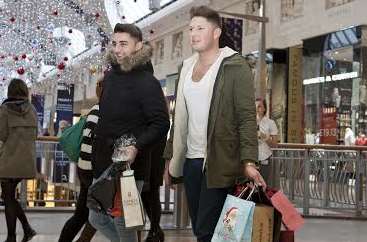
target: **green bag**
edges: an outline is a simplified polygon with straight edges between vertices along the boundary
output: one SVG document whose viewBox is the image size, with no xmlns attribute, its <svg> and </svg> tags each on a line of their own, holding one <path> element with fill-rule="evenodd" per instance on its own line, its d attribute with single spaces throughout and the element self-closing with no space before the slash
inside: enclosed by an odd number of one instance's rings
<svg viewBox="0 0 367 242">
<path fill-rule="evenodd" d="M 82 116 L 78 122 L 72 126 L 64 130 L 59 139 L 59 143 L 62 149 L 66 154 L 70 160 L 74 162 L 78 162 L 80 151 L 83 134 L 83 130 L 86 123 L 86 117 Z"/>
</svg>

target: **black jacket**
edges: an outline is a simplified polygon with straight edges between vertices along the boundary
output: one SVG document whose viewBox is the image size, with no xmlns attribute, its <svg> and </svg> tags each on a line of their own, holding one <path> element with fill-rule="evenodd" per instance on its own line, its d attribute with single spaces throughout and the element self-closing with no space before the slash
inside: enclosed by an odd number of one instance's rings
<svg viewBox="0 0 367 242">
<path fill-rule="evenodd" d="M 103 93 L 100 102 L 100 119 L 96 128 L 95 133 L 97 138 L 105 140 L 105 145 L 112 149 L 113 140 L 123 135 L 132 135 L 136 137 L 137 141 L 138 155 L 132 166 L 135 172 L 136 179 L 142 179 L 149 173 L 150 167 L 150 162 L 149 157 L 150 147 L 161 140 L 168 132 L 170 123 L 165 99 L 159 82 L 153 75 L 153 69 L 150 60 L 152 52 L 151 48 L 145 44 L 143 48 L 130 57 L 125 59 L 124 63 L 118 65 L 112 53 L 109 56 L 112 67 L 111 71 L 106 74 L 103 83 Z M 109 153 L 107 157 L 96 154 L 96 159 L 93 163 L 93 168 L 95 171 L 95 177 L 99 176 L 108 166 L 112 161 Z M 98 153 L 99 148 L 95 149 Z"/>
</svg>

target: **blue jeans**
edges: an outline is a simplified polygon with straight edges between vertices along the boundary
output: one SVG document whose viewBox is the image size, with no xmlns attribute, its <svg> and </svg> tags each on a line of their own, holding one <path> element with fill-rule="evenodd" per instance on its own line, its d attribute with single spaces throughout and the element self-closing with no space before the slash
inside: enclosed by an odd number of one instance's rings
<svg viewBox="0 0 367 242">
<path fill-rule="evenodd" d="M 91 225 L 99 231 L 112 242 L 138 242 L 137 233 L 137 228 L 125 228 L 125 222 L 124 217 L 116 217 L 114 218 L 110 216 L 103 213 L 99 213 L 93 210 L 89 210 L 89 221 Z M 139 191 L 141 193 L 143 187 L 144 181 L 140 180 L 136 180 L 136 184 Z"/>
<path fill-rule="evenodd" d="M 206 172 L 203 172 L 203 159 L 198 158 L 196 159 L 186 159 L 183 172 L 185 190 L 188 203 L 189 212 L 191 219 L 193 232 L 199 242 L 210 242 L 223 207 L 226 198 L 231 188 L 207 188 L 207 179 Z"/>
</svg>

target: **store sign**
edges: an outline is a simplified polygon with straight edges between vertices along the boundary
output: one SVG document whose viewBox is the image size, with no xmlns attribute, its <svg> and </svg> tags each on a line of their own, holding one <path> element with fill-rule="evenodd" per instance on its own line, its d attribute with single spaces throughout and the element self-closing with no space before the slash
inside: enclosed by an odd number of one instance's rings
<svg viewBox="0 0 367 242">
<path fill-rule="evenodd" d="M 288 124 L 287 139 L 288 143 L 301 143 L 303 140 L 303 110 L 302 79 L 302 59 L 302 48 L 292 47 L 289 50 L 289 70 L 288 93 Z"/>
<path fill-rule="evenodd" d="M 335 75 L 324 77 L 319 77 L 308 79 L 303 80 L 303 85 L 306 85 L 320 83 L 334 81 L 350 79 L 359 77 L 358 76 L 358 72 L 350 72 L 348 73 L 337 74 Z"/>
</svg>

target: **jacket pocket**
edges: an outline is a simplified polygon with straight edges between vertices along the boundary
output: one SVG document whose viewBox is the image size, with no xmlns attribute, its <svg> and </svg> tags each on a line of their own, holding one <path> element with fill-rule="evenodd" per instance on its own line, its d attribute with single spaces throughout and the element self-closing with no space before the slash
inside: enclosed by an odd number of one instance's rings
<svg viewBox="0 0 367 242">
<path fill-rule="evenodd" d="M 214 143 L 214 150 L 212 149 L 213 154 L 213 158 L 216 162 L 212 164 L 217 171 L 223 176 L 228 176 L 237 175 L 241 171 L 240 167 L 240 163 L 239 142 L 237 138 L 231 137 L 224 137 L 222 138 L 215 138 Z"/>
</svg>

